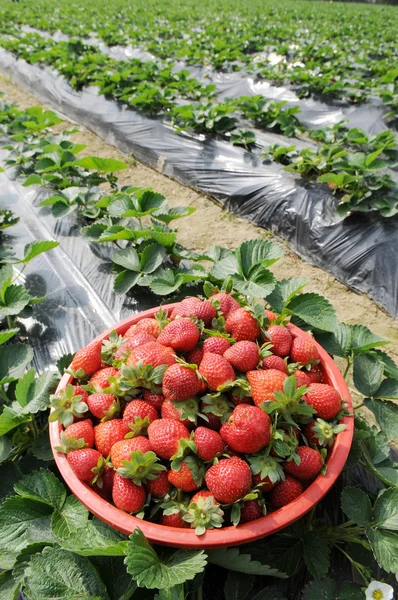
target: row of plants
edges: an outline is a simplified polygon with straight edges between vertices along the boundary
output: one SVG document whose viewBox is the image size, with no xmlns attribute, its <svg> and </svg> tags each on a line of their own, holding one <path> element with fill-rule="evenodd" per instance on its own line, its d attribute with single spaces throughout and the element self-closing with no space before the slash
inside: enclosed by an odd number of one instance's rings
<svg viewBox="0 0 398 600">
<path fill-rule="evenodd" d="M 88 37 L 92 33 L 109 45 L 130 43 L 144 48 L 160 58 L 184 59 L 188 64 L 210 65 L 216 69 L 231 71 L 244 68 L 258 77 L 278 83 L 288 83 L 294 86 L 299 95 L 320 94 L 356 102 L 377 96 L 390 107 L 389 116 L 397 118 L 397 70 L 398 60 L 395 38 L 397 19 L 393 7 L 346 6 L 285 1 L 264 7 L 258 0 L 243 8 L 238 1 L 218 3 L 216 12 L 212 3 L 176 2 L 171 7 L 168 3 L 138 2 L 132 6 L 121 0 L 112 9 L 104 2 L 79 4 L 60 2 L 54 12 L 48 0 L 41 0 L 33 5 L 26 3 L 22 12 L 9 0 L 1 0 L 5 22 L 28 25 L 51 32 L 59 30 L 72 36 Z"/>
<path fill-rule="evenodd" d="M 288 136 L 304 136 L 320 143 L 318 147 L 297 151 L 294 145 L 286 147 L 277 146 L 266 150 L 266 157 L 282 163 L 288 163 L 287 170 L 295 171 L 304 176 L 317 176 L 319 182 L 327 183 L 338 198 L 338 212 L 343 215 L 353 211 L 375 211 L 388 218 L 397 214 L 398 202 L 395 179 L 386 169 L 395 167 L 397 163 L 396 136 L 390 129 L 372 137 L 358 128 L 349 128 L 342 122 L 333 127 L 305 132 L 297 119 L 298 107 L 286 108 L 284 102 L 269 101 L 262 96 L 244 96 L 218 103 L 208 97 L 214 93 L 214 85 L 202 86 L 199 81 L 189 77 L 186 71 L 174 71 L 172 65 L 167 66 L 149 61 L 116 61 L 77 40 L 69 42 L 57 42 L 46 40 L 34 33 L 20 38 L 1 38 L 0 43 L 8 50 L 32 64 L 38 63 L 52 65 L 65 77 L 76 90 L 86 85 L 97 85 L 102 93 L 142 110 L 155 114 L 159 111 L 167 116 L 178 132 L 186 130 L 204 134 L 214 134 L 222 136 L 233 144 L 252 150 L 257 140 L 254 132 L 241 126 L 254 124 L 257 128 L 276 131 Z M 179 99 L 206 96 L 207 100 L 192 104 L 179 105 Z"/>
<path fill-rule="evenodd" d="M 48 190 L 47 202 L 55 216 L 79 214 L 94 227 L 108 224 L 112 235 L 123 232 L 116 242 L 130 245 L 116 250 L 117 282 L 128 282 L 119 292 L 126 293 L 132 281 L 145 286 L 156 270 L 140 267 L 160 263 L 159 245 L 163 247 L 162 259 L 170 264 L 151 285 L 154 306 L 159 303 L 159 295 L 173 295 L 180 285 L 182 294 L 192 294 L 192 281 L 204 282 L 207 294 L 223 288 L 252 299 L 254 314 L 263 312 L 258 299 L 278 313 L 278 324 L 291 321 L 311 332 L 330 354 L 345 360 L 345 372 L 361 397 L 355 412 L 356 432 L 345 476 L 360 482 L 360 489 L 346 487 L 341 493 L 341 508 L 328 509 L 328 501 L 285 531 L 249 546 L 205 551 L 184 551 L 150 546 L 138 528 L 128 539 L 90 515 L 73 495 L 68 494 L 57 473 L 48 440 L 47 421 L 51 393 L 58 377 L 54 370 L 38 376 L 28 367 L 33 355 L 31 348 L 19 335 L 20 324 L 39 299 L 32 297 L 17 280 L 24 266 L 39 253 L 55 248 L 57 242 L 36 242 L 28 245 L 22 258 L 13 257 L 7 239 L 2 240 L 0 360 L 1 369 L 0 460 L 1 491 L 0 526 L 0 597 L 5 600 L 15 598 L 21 589 L 31 600 L 77 598 L 124 600 L 131 597 L 175 600 L 190 599 L 283 600 L 301 597 L 305 600 L 360 600 L 374 577 L 382 580 L 377 589 L 389 594 L 397 570 L 398 541 L 396 511 L 398 499 L 398 470 L 393 458 L 393 444 L 397 437 L 398 367 L 384 350 L 389 341 L 373 334 L 366 326 L 340 323 L 331 304 L 322 296 L 302 291 L 306 281 L 300 278 L 276 280 L 269 267 L 283 255 L 281 248 L 266 240 L 250 240 L 233 251 L 214 246 L 200 257 L 195 256 L 194 271 L 201 266 L 197 275 L 178 254 L 183 252 L 167 226 L 175 217 L 190 213 L 184 208 L 168 210 L 165 199 L 151 190 L 121 188 L 114 173 L 124 165 L 119 161 L 91 156 L 77 159 L 79 149 L 66 134 L 53 135 L 49 129 L 60 121 L 53 112 L 36 107 L 24 111 L 2 102 L 0 113 L 1 133 L 9 153 L 3 167 L 16 169 L 19 182 L 39 184 Z M 18 224 L 8 211 L 1 216 L 4 227 Z M 335 569 L 336 554 L 343 558 L 344 579 Z M 71 360 L 71 354 L 57 364 L 61 373 Z M 72 188 L 81 190 L 75 197 Z M 122 219 L 116 224 L 108 219 Z"/>
</svg>

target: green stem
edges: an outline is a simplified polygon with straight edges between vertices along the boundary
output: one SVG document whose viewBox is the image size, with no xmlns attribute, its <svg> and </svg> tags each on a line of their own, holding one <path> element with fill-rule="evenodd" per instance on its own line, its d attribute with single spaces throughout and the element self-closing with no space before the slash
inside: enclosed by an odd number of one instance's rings
<svg viewBox="0 0 398 600">
<path fill-rule="evenodd" d="M 12 329 L 14 327 L 15 323 L 15 316 L 14 319 L 10 316 L 12 315 L 7 315 L 7 323 L 8 329 Z"/>
<path fill-rule="evenodd" d="M 347 365 L 343 376 L 345 380 L 346 378 L 348 373 L 351 366 L 351 359 L 347 359 Z"/>
<path fill-rule="evenodd" d="M 4 389 L 4 386 L 0 386 L 0 396 L 8 405 L 10 401 Z"/>
<path fill-rule="evenodd" d="M 338 550 L 348 559 L 351 564 L 351 565 L 359 574 L 363 579 L 365 581 L 366 585 L 369 585 L 370 581 L 368 577 L 366 576 L 365 571 L 365 567 L 359 563 L 358 563 L 351 558 L 348 553 L 343 550 L 340 546 L 336 545 L 334 547 Z"/>
<path fill-rule="evenodd" d="M 197 591 L 196 597 L 197 595 L 197 600 L 203 600 L 203 584 L 201 584 Z"/>
<path fill-rule="evenodd" d="M 39 435 L 39 430 L 34 416 L 32 414 L 32 420 L 30 424 L 32 430 L 35 438 L 36 437 Z"/>
<path fill-rule="evenodd" d="M 17 281 L 24 271 L 27 265 L 25 263 L 24 265 L 21 270 L 22 271 L 19 271 L 15 278 L 12 280 L 11 284 L 13 284 Z"/>
<path fill-rule="evenodd" d="M 366 457 L 365 460 L 359 460 L 359 464 L 366 469 L 385 485 L 388 487 L 394 487 L 394 485 L 388 480 L 383 477 L 374 467 L 370 462 L 366 460 Z"/>
</svg>

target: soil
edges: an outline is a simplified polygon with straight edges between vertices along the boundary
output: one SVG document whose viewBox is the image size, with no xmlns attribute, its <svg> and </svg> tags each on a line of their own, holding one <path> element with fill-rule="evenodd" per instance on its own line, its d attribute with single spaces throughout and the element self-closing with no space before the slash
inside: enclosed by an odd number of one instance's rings
<svg viewBox="0 0 398 600">
<path fill-rule="evenodd" d="M 391 340 L 392 344 L 386 349 L 393 358 L 398 359 L 398 320 L 390 317 L 367 296 L 351 290 L 324 271 L 307 263 L 296 255 L 289 247 L 287 243 L 269 232 L 229 213 L 208 197 L 202 195 L 133 160 L 128 161 L 116 148 L 107 144 L 99 136 L 79 126 L 80 131 L 73 136 L 74 142 L 87 144 L 87 148 L 80 155 L 96 155 L 102 157 L 122 159 L 129 163 L 129 168 L 118 174 L 121 183 L 150 187 L 167 197 L 170 206 L 184 205 L 196 207 L 195 215 L 178 221 L 178 238 L 180 243 L 193 250 L 200 251 L 214 244 L 232 249 L 248 239 L 265 237 L 282 245 L 285 251 L 285 256 L 270 268 L 278 278 L 305 277 L 309 282 L 305 289 L 322 294 L 332 302 L 340 319 L 349 324 L 364 324 L 378 335 Z M 0 89 L 7 97 L 9 101 L 16 102 L 23 108 L 39 104 L 34 97 L 4 78 L 0 76 Z M 70 128 L 70 123 L 65 121 L 57 127 L 61 130 L 66 127 Z"/>
</svg>

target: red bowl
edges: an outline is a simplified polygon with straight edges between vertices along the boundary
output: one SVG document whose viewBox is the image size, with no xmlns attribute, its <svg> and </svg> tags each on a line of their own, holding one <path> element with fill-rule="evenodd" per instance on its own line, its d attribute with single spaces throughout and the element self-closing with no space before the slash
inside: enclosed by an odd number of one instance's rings
<svg viewBox="0 0 398 600">
<path fill-rule="evenodd" d="M 337 435 L 335 443 L 327 462 L 327 471 L 325 475 L 320 475 L 297 499 L 280 509 L 254 521 L 237 526 L 231 526 L 207 531 L 204 535 L 198 537 L 193 530 L 169 527 L 139 519 L 120 510 L 102 498 L 87 485 L 79 480 L 72 470 L 64 454 L 53 451 L 55 461 L 66 483 L 75 495 L 92 513 L 112 527 L 126 534 L 131 534 L 138 526 L 150 541 L 162 545 L 184 548 L 211 548 L 223 546 L 232 546 L 251 542 L 274 533 L 286 527 L 304 515 L 321 500 L 333 485 L 343 469 L 348 456 L 352 441 L 354 426 L 353 416 L 344 416 L 343 423 L 347 425 L 345 430 Z M 352 413 L 352 403 L 346 383 L 339 369 L 327 353 L 320 345 L 316 344 L 326 377 L 326 382 L 333 386 L 341 395 L 347 405 L 348 410 Z M 153 308 L 125 319 L 98 336 L 95 341 L 101 341 L 109 336 L 111 330 L 115 330 L 122 335 L 129 327 L 145 317 L 153 317 L 159 308 Z M 60 444 L 60 433 L 62 427 L 58 421 L 49 424 L 51 448 Z M 308 334 L 290 323 L 288 327 L 294 337 L 309 338 Z M 57 393 L 72 381 L 72 376 L 64 374 L 57 389 Z M 170 304 L 162 308 L 172 310 L 177 304 Z"/>
</svg>

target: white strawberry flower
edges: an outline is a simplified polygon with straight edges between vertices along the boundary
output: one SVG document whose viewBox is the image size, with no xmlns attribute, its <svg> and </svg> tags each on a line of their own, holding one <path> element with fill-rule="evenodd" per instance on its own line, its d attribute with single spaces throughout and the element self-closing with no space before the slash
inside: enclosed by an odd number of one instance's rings
<svg viewBox="0 0 398 600">
<path fill-rule="evenodd" d="M 394 592 L 393 588 L 390 585 L 376 581 L 372 581 L 368 587 L 365 591 L 366 600 L 393 600 Z"/>
</svg>

